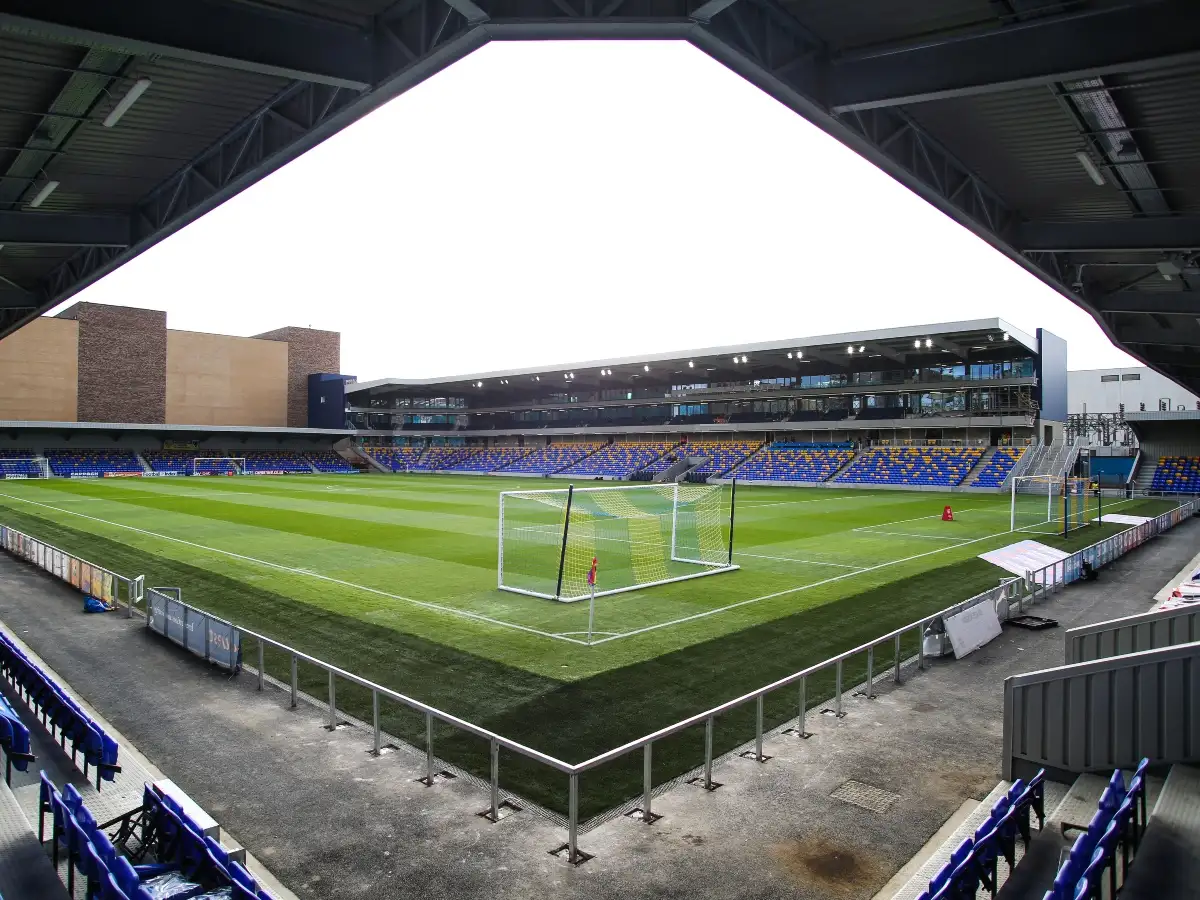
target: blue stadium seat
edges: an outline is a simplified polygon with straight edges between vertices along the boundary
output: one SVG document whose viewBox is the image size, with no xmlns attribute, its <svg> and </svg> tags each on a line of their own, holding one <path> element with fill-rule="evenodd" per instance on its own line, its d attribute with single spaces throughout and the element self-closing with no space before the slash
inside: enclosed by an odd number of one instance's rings
<svg viewBox="0 0 1200 900">
<path fill-rule="evenodd" d="M 46 456 L 53 474 L 62 477 L 100 477 L 118 475 L 140 475 L 145 471 L 132 450 L 76 449 L 64 449 L 58 448 L 46 450 Z"/>
<path fill-rule="evenodd" d="M 600 444 L 590 443 L 563 443 L 534 450 L 501 470 L 508 473 L 545 474 L 552 474 L 560 472 L 576 464 L 600 448 Z"/>
<path fill-rule="evenodd" d="M 661 458 L 672 449 L 673 444 L 669 442 L 653 441 L 655 442 L 617 442 L 605 446 L 576 463 L 562 470 L 562 474 L 572 474 L 587 477 L 606 476 L 620 478 L 626 478 Z"/>
<path fill-rule="evenodd" d="M 1200 493 L 1200 457 L 1161 457 L 1158 462 L 1151 484 L 1151 490 L 1162 492 L 1189 493 Z"/>
<path fill-rule="evenodd" d="M 1007 479 L 1009 474 L 1025 451 L 1026 448 L 998 447 L 993 455 L 978 473 L 971 484 L 978 487 L 999 487 Z"/>
<path fill-rule="evenodd" d="M 853 458 L 854 452 L 848 445 L 823 446 L 776 442 L 753 456 L 733 471 L 733 475 L 742 480 L 748 480 L 814 483 L 826 481 Z"/>
<path fill-rule="evenodd" d="M 923 447 L 893 447 L 875 448 L 860 454 L 836 480 L 843 483 L 877 484 L 950 487 L 959 485 L 982 457 L 984 451 L 980 448 L 927 446 Z"/>
<path fill-rule="evenodd" d="M 308 451 L 303 454 L 303 458 L 308 462 L 319 472 L 325 474 L 354 474 L 358 471 L 345 459 L 337 453 L 332 451 Z"/>
<path fill-rule="evenodd" d="M 502 469 L 522 458 L 530 452 L 523 447 L 505 447 L 501 448 L 480 449 L 456 461 L 453 468 L 458 471 L 489 473 Z"/>
</svg>

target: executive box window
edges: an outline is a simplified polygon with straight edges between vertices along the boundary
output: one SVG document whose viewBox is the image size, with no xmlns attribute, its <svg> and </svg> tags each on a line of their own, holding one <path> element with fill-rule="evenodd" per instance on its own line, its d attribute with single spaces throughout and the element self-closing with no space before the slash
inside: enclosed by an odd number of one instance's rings
<svg viewBox="0 0 1200 900">
<path fill-rule="evenodd" d="M 1119 375 L 1102 375 L 1100 378 L 1101 383 L 1106 383 L 1117 382 L 1121 379 Z"/>
<path fill-rule="evenodd" d="M 1121 376 L 1121 381 L 1140 381 L 1140 373 L 1126 373 Z"/>
</svg>

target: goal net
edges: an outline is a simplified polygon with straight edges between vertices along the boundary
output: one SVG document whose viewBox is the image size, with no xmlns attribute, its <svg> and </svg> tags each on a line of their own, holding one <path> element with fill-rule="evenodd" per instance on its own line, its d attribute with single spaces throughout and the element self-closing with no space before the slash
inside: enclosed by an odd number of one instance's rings
<svg viewBox="0 0 1200 900">
<path fill-rule="evenodd" d="M 1088 478 L 1069 477 L 1065 479 L 1062 491 L 1062 507 L 1063 533 L 1066 534 L 1088 524 L 1092 516 L 1091 500 L 1093 492 L 1090 488 L 1090 482 Z"/>
<path fill-rule="evenodd" d="M 736 570 L 731 561 L 735 486 L 673 483 L 599 488 L 574 488 L 501 492 L 500 497 L 498 588 L 548 599 L 575 601 L 592 595 L 588 577 L 594 558 L 598 566 L 595 597 Z"/>
<path fill-rule="evenodd" d="M 40 478 L 49 478 L 51 473 L 48 460 L 44 457 L 2 457 L 0 461 L 0 478 L 11 479 Z"/>
<path fill-rule="evenodd" d="M 1035 530 L 1048 532 L 1057 518 L 1055 502 L 1062 486 L 1061 478 L 1051 475 L 1035 475 L 1014 477 L 1011 484 L 1010 531 Z"/>
<path fill-rule="evenodd" d="M 244 474 L 246 470 L 246 459 L 234 457 L 214 458 L 201 457 L 192 459 L 192 475 L 237 475 Z"/>
</svg>

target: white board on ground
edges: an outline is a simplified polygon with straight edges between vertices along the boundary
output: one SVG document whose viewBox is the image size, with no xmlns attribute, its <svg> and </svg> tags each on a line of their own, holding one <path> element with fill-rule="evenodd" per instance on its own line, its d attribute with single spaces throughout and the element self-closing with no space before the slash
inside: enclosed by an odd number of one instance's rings
<svg viewBox="0 0 1200 900">
<path fill-rule="evenodd" d="M 1028 572 L 1038 570 L 1066 558 L 1070 554 L 1033 540 L 1024 540 L 978 555 L 983 559 L 1016 576 L 1024 577 Z"/>
<path fill-rule="evenodd" d="M 962 658 L 977 649 L 983 646 L 1001 634 L 1001 627 L 996 610 L 990 602 L 980 602 L 963 611 L 944 619 L 944 625 L 956 658 Z"/>
<path fill-rule="evenodd" d="M 1105 523 L 1137 525 L 1150 521 L 1149 517 L 1144 517 L 1131 515 L 1107 513 L 1101 516 L 1097 521 Z"/>
</svg>

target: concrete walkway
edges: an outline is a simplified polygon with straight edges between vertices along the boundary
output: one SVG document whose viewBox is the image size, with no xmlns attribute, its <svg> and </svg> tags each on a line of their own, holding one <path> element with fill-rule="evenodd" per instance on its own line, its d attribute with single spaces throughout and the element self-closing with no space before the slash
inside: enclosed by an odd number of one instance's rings
<svg viewBox="0 0 1200 900">
<path fill-rule="evenodd" d="M 416 783 L 424 757 L 403 751 L 375 758 L 369 754 L 370 736 L 351 728 L 328 733 L 315 709 L 288 710 L 284 695 L 255 692 L 253 676 L 227 678 L 124 619 L 81 615 L 77 593 L 6 555 L 0 558 L 0 620 L 16 632 L 166 774 L 182 786 L 300 897 L 445 898 L 766 898 L 871 898 L 964 803 L 987 795 L 999 779 L 1003 677 L 1063 663 L 1062 631 L 1031 632 L 1010 628 L 995 642 L 963 661 L 941 661 L 897 688 L 883 681 L 878 700 L 847 697 L 845 719 L 809 715 L 810 740 L 784 735 L 767 737 L 767 763 L 735 758 L 719 766 L 715 778 L 725 785 L 713 793 L 683 784 L 655 801 L 662 819 L 649 827 L 622 817 L 584 835 L 579 843 L 596 858 L 575 869 L 547 852 L 564 841 L 564 832 L 523 811 L 493 825 L 476 815 L 488 802 L 484 792 L 460 778 L 428 788 Z M 1097 582 L 1070 587 L 1038 610 L 1068 627 L 1143 611 L 1163 582 L 1194 556 L 1200 546 L 1200 522 L 1189 521 L 1106 569 Z M 860 805 L 830 796 L 840 788 Z"/>
</svg>

